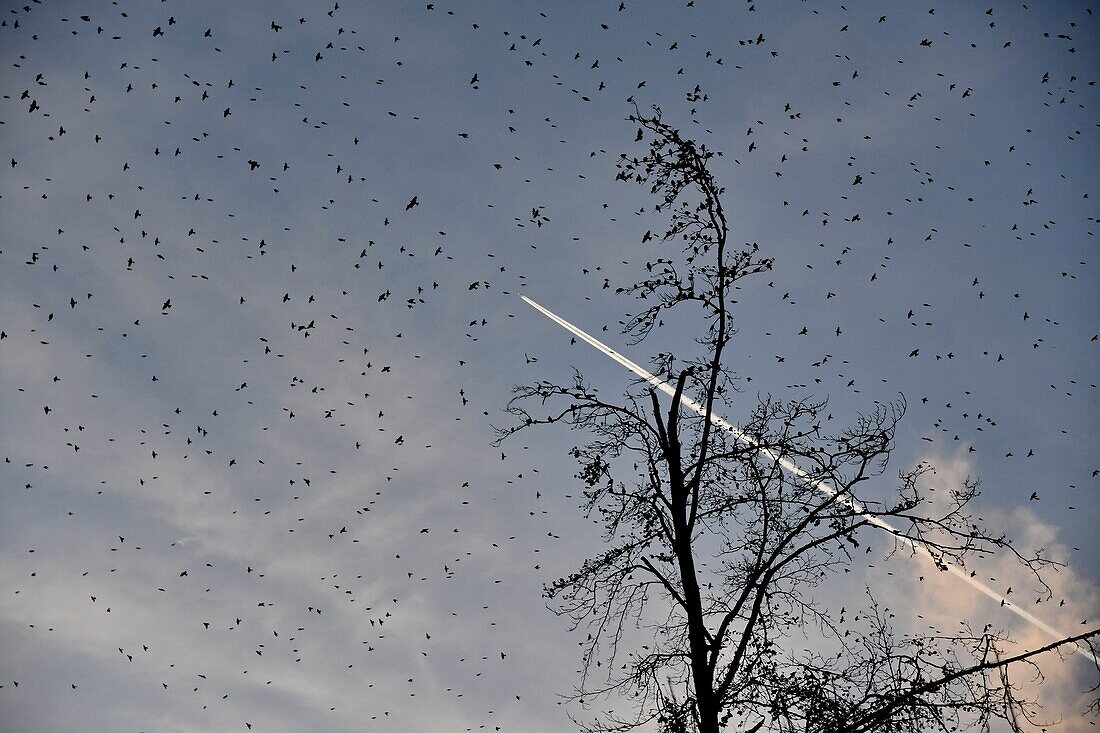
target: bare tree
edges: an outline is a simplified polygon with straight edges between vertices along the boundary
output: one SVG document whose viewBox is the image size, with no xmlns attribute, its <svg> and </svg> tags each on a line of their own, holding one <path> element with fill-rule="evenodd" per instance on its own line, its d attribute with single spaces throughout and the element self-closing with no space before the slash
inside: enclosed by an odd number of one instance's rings
<svg viewBox="0 0 1100 733">
<path fill-rule="evenodd" d="M 620 290 L 641 300 L 642 310 L 623 329 L 636 345 L 666 319 L 701 325 L 697 353 L 679 357 L 664 353 L 653 359 L 653 372 L 676 388 L 671 405 L 664 407 L 649 384 L 637 381 L 621 399 L 607 400 L 578 373 L 566 385 L 548 381 L 517 387 L 507 409 L 518 420 L 499 431 L 500 440 L 532 426 L 562 422 L 588 436 L 585 445 L 574 448 L 588 514 L 602 520 L 608 546 L 570 575 L 545 588 L 553 609 L 588 629 L 579 700 L 621 695 L 629 712 L 597 715 L 589 730 L 618 731 L 657 724 L 663 731 L 713 733 L 723 730 L 826 732 L 955 730 L 1000 719 L 1017 731 L 1035 724 L 1035 705 L 1020 696 L 1008 673 L 1043 653 L 1088 643 L 1098 628 L 1010 658 L 1003 654 L 1004 633 L 988 629 L 899 637 L 870 593 L 859 611 L 825 609 L 814 600 L 814 589 L 849 569 L 869 530 L 881 533 L 881 519 L 896 527 L 892 554 L 926 547 L 941 568 L 993 552 L 1012 553 L 1048 592 L 1039 572 L 1055 564 L 1041 553 L 1024 556 L 1005 535 L 989 531 L 969 512 L 979 487 L 969 480 L 936 507 L 926 499 L 919 480 L 928 465 L 902 471 L 888 502 L 857 501 L 855 487 L 885 471 L 905 402 L 879 405 L 844 429 L 831 428 L 824 401 L 763 398 L 736 431 L 718 428 L 709 417 L 729 405 L 740 384 L 722 357 L 736 330 L 731 309 L 736 283 L 773 266 L 757 245 L 734 246 L 722 202 L 724 193 L 709 168 L 717 154 L 664 122 L 659 107 L 645 115 L 634 106 L 639 141 L 648 138 L 648 150 L 640 157 L 621 156 L 617 178 L 647 185 L 669 223 L 662 235 L 646 234 L 661 250 L 638 283 Z M 681 407 L 684 394 L 703 407 L 702 416 Z M 809 650 L 798 650 L 798 637 L 814 636 Z M 796 475 L 782 469 L 788 461 L 802 468 Z"/>
</svg>

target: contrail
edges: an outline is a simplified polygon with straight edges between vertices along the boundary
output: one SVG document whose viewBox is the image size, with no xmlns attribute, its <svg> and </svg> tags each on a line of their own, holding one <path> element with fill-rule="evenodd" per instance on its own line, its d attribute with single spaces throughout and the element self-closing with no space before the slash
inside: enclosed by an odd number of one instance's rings
<svg viewBox="0 0 1100 733">
<path fill-rule="evenodd" d="M 924 544 L 911 539 L 894 526 L 880 518 L 866 513 L 863 505 L 853 498 L 838 494 L 835 488 L 819 480 L 812 479 L 807 473 L 790 460 L 778 456 L 769 448 L 759 448 L 759 453 L 776 462 L 789 473 L 802 479 L 821 492 L 848 506 L 870 523 L 884 530 L 911 547 L 915 552 L 928 558 L 939 568 L 945 569 L 1010 611 L 1046 633 L 1056 640 L 1070 636 L 1059 631 L 1010 601 L 1006 597 L 973 577 L 961 567 L 936 557 Z M 647 382 L 668 395 L 675 397 L 675 389 L 666 382 L 620 354 L 587 333 L 526 296 L 520 295 L 525 302 L 547 317 L 628 369 Z M 759 442 L 721 417 L 713 414 L 708 416 L 704 407 L 683 393 L 680 398 L 683 404 L 701 416 L 708 417 L 713 424 L 732 433 L 736 439 L 749 446 L 757 447 Z M 1100 665 L 1096 655 L 1082 645 L 1077 646 Z"/>
</svg>

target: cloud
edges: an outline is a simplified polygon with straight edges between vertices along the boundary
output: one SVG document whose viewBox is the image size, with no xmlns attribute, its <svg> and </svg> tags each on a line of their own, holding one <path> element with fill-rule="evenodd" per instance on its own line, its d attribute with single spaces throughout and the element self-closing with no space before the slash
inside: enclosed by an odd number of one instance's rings
<svg viewBox="0 0 1100 733">
<path fill-rule="evenodd" d="M 875 588 L 893 609 L 912 610 L 912 616 L 898 612 L 899 632 L 926 633 L 930 625 L 951 634 L 965 621 L 977 632 L 987 626 L 1007 632 L 1012 640 L 1004 646 L 1004 655 L 1011 656 L 1051 643 L 1049 634 L 1004 609 L 948 573 L 934 571 L 927 562 L 905 561 L 904 567 L 894 560 L 895 579 Z M 1041 574 L 1050 594 L 1011 553 L 1001 552 L 992 557 L 976 559 L 968 565 L 984 581 L 1066 635 L 1079 633 L 1097 624 L 1092 612 L 1100 605 L 1100 588 L 1069 565 L 1048 568 Z M 1084 710 L 1093 697 L 1087 691 L 1096 685 L 1098 673 L 1091 659 L 1084 654 L 1051 652 L 1036 660 L 1041 676 L 1025 663 L 1011 667 L 1012 679 L 1024 699 L 1036 700 L 1041 707 L 1036 719 L 1046 722 L 1062 721 L 1056 731 L 1075 733 L 1093 729 Z M 1004 530 L 1024 555 L 1043 549 L 1043 556 L 1065 564 L 1072 553 L 1058 541 L 1058 527 L 1043 521 L 1027 507 L 1007 509 L 983 507 L 984 526 L 991 530 Z M 923 480 L 924 488 L 943 490 L 961 486 L 966 478 L 976 475 L 974 464 L 963 454 L 925 457 L 936 469 Z M 989 504 L 985 496 L 979 502 Z"/>
</svg>

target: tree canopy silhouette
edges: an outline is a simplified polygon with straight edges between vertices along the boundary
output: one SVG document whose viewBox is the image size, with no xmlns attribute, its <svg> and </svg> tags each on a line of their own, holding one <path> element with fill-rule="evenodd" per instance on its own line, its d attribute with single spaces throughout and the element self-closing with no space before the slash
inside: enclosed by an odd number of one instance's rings
<svg viewBox="0 0 1100 733">
<path fill-rule="evenodd" d="M 607 546 L 545 590 L 553 609 L 588 630 L 577 697 L 582 703 L 617 694 L 624 704 L 581 725 L 593 731 L 622 731 L 656 723 L 663 732 L 716 733 L 722 729 L 809 733 L 950 731 L 1000 720 L 1019 732 L 1039 723 L 1037 705 L 1022 696 L 1009 674 L 1045 653 L 1089 644 L 1098 628 L 1008 657 L 1003 649 L 1008 635 L 991 627 L 899 635 L 872 593 L 839 609 L 821 605 L 814 592 L 847 571 L 869 541 L 881 542 L 885 522 L 892 554 L 922 548 L 941 570 L 995 552 L 1012 554 L 1050 595 L 1041 573 L 1056 564 L 1041 552 L 1026 555 L 1003 533 L 987 528 L 972 512 L 979 482 L 970 480 L 932 503 L 921 485 L 927 464 L 901 470 L 887 501 L 857 499 L 857 486 L 875 477 L 884 482 L 905 398 L 875 406 L 844 427 L 834 427 L 825 400 L 761 397 L 735 430 L 720 428 L 709 416 L 732 411 L 731 399 L 743 387 L 726 360 L 726 348 L 736 333 L 734 289 L 742 280 L 771 270 L 772 260 L 759 245 L 734 243 L 711 163 L 721 154 L 685 137 L 665 121 L 659 108 L 643 114 L 635 104 L 636 141 L 649 144 L 643 155 L 620 157 L 617 178 L 647 186 L 668 226 L 661 234 L 647 232 L 642 241 L 658 249 L 639 281 L 619 291 L 637 299 L 641 308 L 624 326 L 633 345 L 643 342 L 666 318 L 697 325 L 696 349 L 690 354 L 661 353 L 652 359 L 652 372 L 676 388 L 671 404 L 664 404 L 650 384 L 638 380 L 621 398 L 607 399 L 577 371 L 567 384 L 545 381 L 517 387 L 507 409 L 516 420 L 498 432 L 500 439 L 535 426 L 561 422 L 584 434 L 587 442 L 573 449 L 584 490 L 584 509 L 603 524 Z M 702 407 L 701 415 L 681 407 L 685 394 Z"/>
</svg>

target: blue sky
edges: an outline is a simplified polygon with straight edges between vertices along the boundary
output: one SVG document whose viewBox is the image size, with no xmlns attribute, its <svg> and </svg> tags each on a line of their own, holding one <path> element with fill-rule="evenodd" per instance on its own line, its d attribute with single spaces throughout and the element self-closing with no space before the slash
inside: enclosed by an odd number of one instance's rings
<svg viewBox="0 0 1100 733">
<path fill-rule="evenodd" d="M 579 638 L 543 606 L 541 585 L 573 569 L 602 540 L 578 511 L 569 450 L 581 437 L 551 430 L 491 446 L 513 384 L 581 372 L 610 395 L 627 387 L 628 374 L 521 303 L 522 291 L 642 363 L 655 352 L 688 348 L 683 330 L 664 328 L 632 351 L 618 329 L 634 304 L 613 291 L 637 277 L 653 252 L 640 236 L 661 225 L 643 188 L 613 181 L 619 153 L 633 154 L 630 96 L 724 154 L 714 165 L 737 241 L 758 243 L 777 263 L 740 293 L 731 365 L 747 378 L 746 406 L 759 394 L 828 396 L 837 420 L 904 393 L 910 409 L 899 431 L 894 468 L 934 460 L 943 486 L 982 477 L 981 515 L 1069 564 L 1052 581 L 1058 601 L 1036 607 L 1068 630 L 1093 617 L 1097 598 L 1097 281 L 1094 266 L 1096 19 L 1084 3 L 884 5 L 825 3 L 696 3 L 420 4 L 34 3 L 5 10 L 0 138 L 5 166 L 0 213 L 0 488 L 0 727 L 15 730 L 347 730 L 561 730 L 570 725 L 560 698 L 576 680 Z M 853 579 L 895 605 L 901 631 L 966 619 L 1036 636 L 970 590 L 920 576 L 898 557 Z M 1046 709 L 1076 731 L 1087 671 L 1075 659 L 1047 666 Z M 998 588 L 1013 584 L 1012 566 L 994 558 L 987 574 Z M 839 603 L 852 588 L 837 586 L 820 600 Z"/>
</svg>

